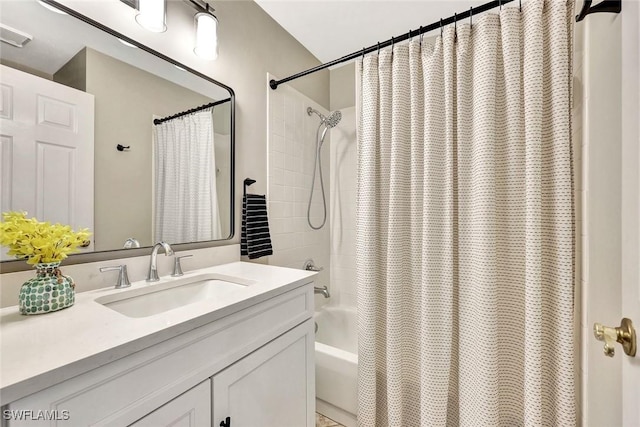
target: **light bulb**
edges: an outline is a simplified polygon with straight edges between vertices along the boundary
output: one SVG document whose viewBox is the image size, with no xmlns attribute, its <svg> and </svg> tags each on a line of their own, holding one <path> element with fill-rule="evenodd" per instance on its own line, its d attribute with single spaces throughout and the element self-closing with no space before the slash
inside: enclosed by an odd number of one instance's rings
<svg viewBox="0 0 640 427">
<path fill-rule="evenodd" d="M 135 18 L 139 25 L 148 30 L 154 32 L 162 32 L 166 31 L 165 17 L 166 13 L 166 0 L 139 0 L 139 12 Z"/>
<path fill-rule="evenodd" d="M 208 13 L 199 13 L 195 15 L 196 27 L 196 38 L 194 52 L 198 57 L 208 60 L 215 60 L 218 56 L 218 47 L 217 30 L 218 22 L 216 17 Z"/>
</svg>

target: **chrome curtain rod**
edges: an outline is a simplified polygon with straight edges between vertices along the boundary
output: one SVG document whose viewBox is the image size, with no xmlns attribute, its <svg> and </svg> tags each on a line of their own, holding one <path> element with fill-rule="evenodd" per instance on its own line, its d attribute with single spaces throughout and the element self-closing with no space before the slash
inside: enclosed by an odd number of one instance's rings
<svg viewBox="0 0 640 427">
<path fill-rule="evenodd" d="M 200 111 L 222 104 L 231 100 L 232 99 L 229 98 L 207 104 L 182 112 L 166 117 L 159 119 L 154 119 L 154 125 L 158 125 L 164 122 L 180 117 Z"/>
<path fill-rule="evenodd" d="M 509 3 L 516 0 L 495 0 L 463 12 L 438 21 L 426 26 L 420 28 L 390 39 L 344 56 L 340 58 L 279 80 L 270 80 L 269 85 L 271 89 L 276 90 L 280 84 L 305 76 L 341 63 L 349 61 L 381 49 L 437 29 L 442 28 L 447 25 L 469 18 L 473 19 L 473 15 L 481 13 Z M 575 20 L 580 22 L 588 13 L 607 12 L 619 13 L 621 10 L 621 0 L 604 0 L 596 6 L 591 6 L 592 0 L 585 0 L 582 10 Z M 519 0 L 521 10 L 521 0 Z"/>
</svg>

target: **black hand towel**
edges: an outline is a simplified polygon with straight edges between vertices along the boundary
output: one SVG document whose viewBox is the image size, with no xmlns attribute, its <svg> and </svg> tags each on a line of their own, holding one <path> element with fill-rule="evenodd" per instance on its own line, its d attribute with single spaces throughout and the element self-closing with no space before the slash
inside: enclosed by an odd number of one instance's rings
<svg viewBox="0 0 640 427">
<path fill-rule="evenodd" d="M 265 195 L 245 194 L 243 200 L 241 239 L 241 255 L 254 259 L 273 254 L 270 236 L 267 213 L 266 199 Z"/>
</svg>

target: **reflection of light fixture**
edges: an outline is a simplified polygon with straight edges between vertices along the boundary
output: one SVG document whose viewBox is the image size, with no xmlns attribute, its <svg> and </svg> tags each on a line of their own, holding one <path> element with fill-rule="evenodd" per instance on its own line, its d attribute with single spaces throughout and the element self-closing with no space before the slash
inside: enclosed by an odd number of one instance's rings
<svg viewBox="0 0 640 427">
<path fill-rule="evenodd" d="M 33 39 L 33 36 L 25 32 L 19 30 L 0 23 L 0 41 L 6 43 L 10 45 L 18 48 L 22 48 L 29 42 Z"/>
<path fill-rule="evenodd" d="M 135 45 L 131 43 L 125 41 L 119 38 L 117 38 L 118 41 L 124 45 L 128 47 L 137 49 L 138 47 Z"/>
<path fill-rule="evenodd" d="M 198 57 L 208 60 L 215 60 L 218 56 L 218 42 L 217 35 L 218 19 L 210 12 L 208 3 L 206 8 L 207 12 L 203 12 L 195 14 L 196 34 L 196 38 L 194 52 Z"/>
<path fill-rule="evenodd" d="M 139 0 L 139 6 L 138 8 L 139 12 L 135 18 L 139 25 L 148 30 L 154 32 L 164 32 L 167 28 L 165 24 L 166 0 Z"/>
<path fill-rule="evenodd" d="M 63 15 L 67 15 L 67 13 L 61 10 L 60 10 L 53 6 L 49 4 L 42 1 L 43 0 L 38 0 L 38 3 L 49 10 Z"/>
</svg>

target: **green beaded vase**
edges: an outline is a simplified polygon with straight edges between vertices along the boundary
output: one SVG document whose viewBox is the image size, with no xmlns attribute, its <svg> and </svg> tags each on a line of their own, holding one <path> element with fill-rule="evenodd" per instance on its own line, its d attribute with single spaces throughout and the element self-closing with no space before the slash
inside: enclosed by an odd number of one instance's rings
<svg viewBox="0 0 640 427">
<path fill-rule="evenodd" d="M 40 263 L 35 265 L 36 271 L 36 276 L 23 284 L 20 290 L 19 297 L 19 309 L 21 314 L 25 315 L 42 314 L 64 309 L 74 304 L 75 300 L 75 284 L 72 278 L 62 274 L 59 268 L 60 262 L 52 263 Z"/>
</svg>

